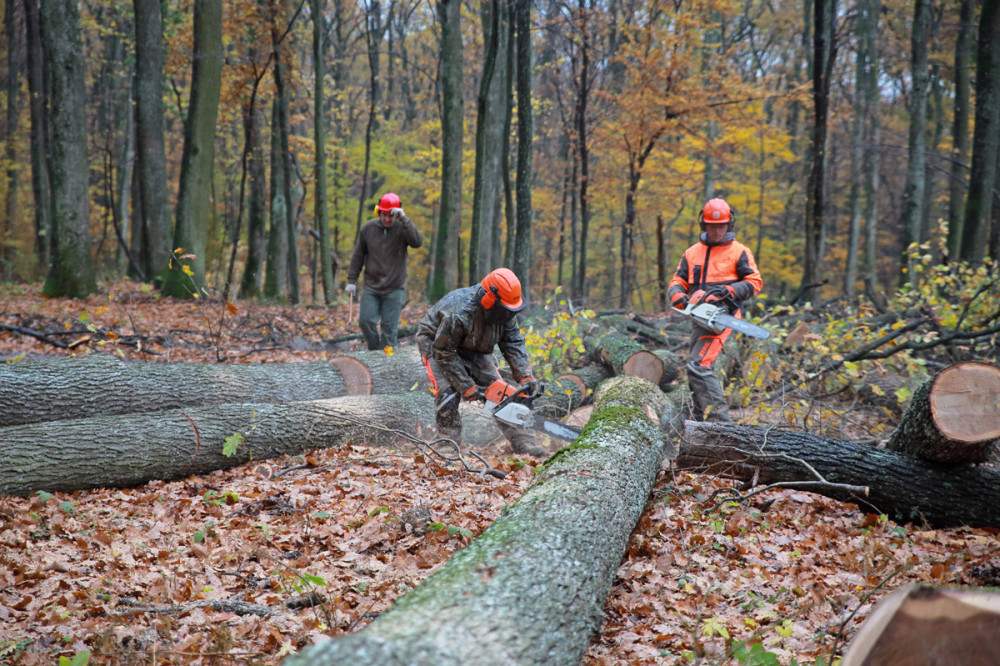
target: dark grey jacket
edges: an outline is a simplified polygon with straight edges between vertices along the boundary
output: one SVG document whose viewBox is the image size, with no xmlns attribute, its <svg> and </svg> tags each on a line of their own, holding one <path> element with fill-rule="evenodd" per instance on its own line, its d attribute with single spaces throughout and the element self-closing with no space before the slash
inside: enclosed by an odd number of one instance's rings
<svg viewBox="0 0 1000 666">
<path fill-rule="evenodd" d="M 361 228 L 347 273 L 347 282 L 356 284 L 363 267 L 365 271 L 364 289 L 382 295 L 405 287 L 407 274 L 407 247 L 420 247 L 423 242 L 422 236 L 408 217 L 403 216 L 388 227 L 384 227 L 378 218 L 366 222 Z"/>
<path fill-rule="evenodd" d="M 444 371 L 451 386 L 461 394 L 476 384 L 466 369 L 463 359 L 468 359 L 478 354 L 492 354 L 497 345 L 510 367 L 513 377 L 517 381 L 532 375 L 531 365 L 523 337 L 520 332 L 516 317 L 505 324 L 492 324 L 486 321 L 486 312 L 479 302 L 485 292 L 478 284 L 452 291 L 439 300 L 427 313 L 418 326 L 417 339 L 421 354 L 426 357 L 432 354 Z"/>
</svg>

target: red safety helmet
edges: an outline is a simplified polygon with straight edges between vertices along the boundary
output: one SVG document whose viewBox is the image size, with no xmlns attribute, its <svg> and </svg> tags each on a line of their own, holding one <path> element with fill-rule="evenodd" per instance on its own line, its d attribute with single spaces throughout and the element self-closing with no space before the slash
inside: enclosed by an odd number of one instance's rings
<svg viewBox="0 0 1000 666">
<path fill-rule="evenodd" d="M 401 208 L 401 199 L 394 193 L 389 192 L 383 195 L 377 204 L 376 211 L 381 211 L 388 212 L 395 208 Z"/>
<path fill-rule="evenodd" d="M 522 297 L 520 280 L 509 268 L 498 268 L 489 273 L 480 283 L 485 292 L 481 299 L 481 304 L 486 311 L 492 309 L 497 302 L 504 308 L 511 312 L 519 312 L 525 307 L 526 303 Z"/>
<path fill-rule="evenodd" d="M 700 221 L 704 231 L 704 224 L 711 224 L 728 223 L 727 231 L 731 233 L 734 229 L 734 214 L 726 201 L 720 198 L 713 198 L 706 203 L 701 212 Z"/>
</svg>

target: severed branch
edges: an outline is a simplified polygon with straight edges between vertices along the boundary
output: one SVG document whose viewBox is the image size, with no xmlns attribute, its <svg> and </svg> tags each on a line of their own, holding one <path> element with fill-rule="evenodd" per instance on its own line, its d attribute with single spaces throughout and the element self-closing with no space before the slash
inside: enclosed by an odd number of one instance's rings
<svg viewBox="0 0 1000 666">
<path fill-rule="evenodd" d="M 23 327 L 10 325 L 0 324 L 0 330 L 4 330 L 32 337 L 52 345 L 58 348 L 65 349 L 70 346 L 66 343 L 55 339 L 44 333 Z"/>
<path fill-rule="evenodd" d="M 239 615 L 256 615 L 264 617 L 271 617 L 277 614 L 275 610 L 269 607 L 236 600 L 200 600 L 175 604 L 149 604 L 123 597 L 118 600 L 118 606 L 128 607 L 123 610 L 113 612 L 114 615 L 132 615 L 140 613 L 152 613 L 168 615 L 179 614 L 194 609 L 207 607 L 217 611 L 235 613 Z"/>
<path fill-rule="evenodd" d="M 801 488 L 809 490 L 822 489 L 847 492 L 867 497 L 869 493 L 869 487 L 833 482 L 829 481 L 810 464 L 801 458 L 782 453 L 771 454 L 760 451 L 752 452 L 737 448 L 733 451 L 753 458 L 762 459 L 773 458 L 795 463 L 803 466 L 813 476 L 815 480 L 780 481 L 755 488 L 758 476 L 755 472 L 754 478 L 749 487 L 753 488 L 750 492 L 743 493 L 735 488 L 724 489 L 730 493 L 724 496 L 711 507 L 709 511 L 715 511 L 727 501 L 744 502 L 753 496 L 772 489 L 783 488 Z"/>
</svg>

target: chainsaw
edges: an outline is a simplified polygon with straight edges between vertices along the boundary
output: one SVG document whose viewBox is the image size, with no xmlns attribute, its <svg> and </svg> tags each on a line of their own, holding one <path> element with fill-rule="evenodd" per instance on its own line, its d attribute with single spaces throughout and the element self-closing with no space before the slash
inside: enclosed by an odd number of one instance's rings
<svg viewBox="0 0 1000 666">
<path fill-rule="evenodd" d="M 533 402 L 543 391 L 542 386 L 538 384 L 538 389 L 532 394 L 528 394 L 529 386 L 523 386 L 516 388 L 501 379 L 497 379 L 481 394 L 485 402 L 483 413 L 492 417 L 504 424 L 524 428 L 530 428 L 556 438 L 571 442 L 579 436 L 581 430 L 536 415 L 533 410 Z"/>
<path fill-rule="evenodd" d="M 770 332 L 764 328 L 731 315 L 725 306 L 711 303 L 691 301 L 684 309 L 673 308 L 678 312 L 704 327 L 717 333 L 721 333 L 727 329 L 731 329 L 753 338 L 766 339 L 770 337 Z M 724 298 L 720 303 L 727 302 Z"/>
</svg>

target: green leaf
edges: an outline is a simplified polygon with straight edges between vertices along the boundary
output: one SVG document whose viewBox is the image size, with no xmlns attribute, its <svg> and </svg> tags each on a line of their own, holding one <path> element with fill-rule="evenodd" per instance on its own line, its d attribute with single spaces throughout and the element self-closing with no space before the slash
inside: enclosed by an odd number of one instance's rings
<svg viewBox="0 0 1000 666">
<path fill-rule="evenodd" d="M 42 503 L 46 503 L 50 499 L 53 497 L 53 494 L 41 490 L 36 493 L 41 499 Z"/>
<path fill-rule="evenodd" d="M 201 529 L 196 531 L 193 538 L 195 543 L 200 543 L 204 542 L 205 538 L 205 531 Z"/>
<path fill-rule="evenodd" d="M 302 577 L 305 580 L 315 585 L 321 586 L 325 586 L 326 584 L 324 579 L 320 577 L 308 574 L 303 574 Z"/>
<path fill-rule="evenodd" d="M 223 449 L 223 454 L 227 457 L 233 456 L 244 442 L 244 434 L 238 431 L 225 439 Z"/>
</svg>

